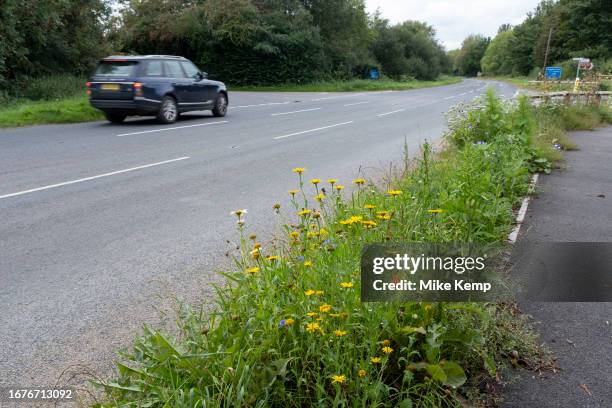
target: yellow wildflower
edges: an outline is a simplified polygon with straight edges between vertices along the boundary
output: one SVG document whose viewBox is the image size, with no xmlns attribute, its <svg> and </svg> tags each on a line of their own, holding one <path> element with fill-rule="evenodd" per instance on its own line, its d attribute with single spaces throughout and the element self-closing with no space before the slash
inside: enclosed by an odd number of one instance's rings
<svg viewBox="0 0 612 408">
<path fill-rule="evenodd" d="M 340 337 L 345 336 L 347 333 L 347 331 L 339 330 L 335 330 L 334 332 L 335 336 Z"/>
<path fill-rule="evenodd" d="M 339 191 L 345 188 L 345 186 L 341 185 L 337 185 L 336 184 L 335 189 Z"/>
<path fill-rule="evenodd" d="M 316 291 L 311 289 L 310 290 L 306 290 L 305 293 L 306 296 L 311 296 L 316 294 Z"/>
<path fill-rule="evenodd" d="M 371 210 L 376 208 L 376 206 L 371 204 L 366 204 L 365 203 L 364 208 L 367 209 Z"/>
<path fill-rule="evenodd" d="M 386 339 L 382 341 L 382 345 L 385 346 L 389 346 L 391 342 L 389 341 L 391 340 Z"/>
<path fill-rule="evenodd" d="M 295 196 L 295 194 L 299 193 L 299 190 L 293 189 L 294 190 L 290 190 L 288 191 L 290 195 Z"/>
<path fill-rule="evenodd" d="M 322 202 L 325 198 L 326 197 L 325 194 L 321 193 L 320 193 L 313 198 L 319 202 Z"/>
<path fill-rule="evenodd" d="M 353 182 L 354 183 L 358 185 L 363 185 L 366 181 L 365 179 L 361 178 L 356 178 L 358 179 L 354 179 Z"/>
<path fill-rule="evenodd" d="M 250 255 L 254 258 L 252 259 L 258 259 L 260 256 L 260 252 L 259 248 L 255 248 L 254 250 L 250 251 Z"/>
<path fill-rule="evenodd" d="M 245 270 L 246 275 L 247 274 L 256 274 L 256 273 L 260 272 L 260 268 L 258 267 L 252 267 Z"/>
<path fill-rule="evenodd" d="M 351 282 L 341 282 L 340 285 L 342 288 L 351 288 L 353 287 L 353 283 Z"/>
<path fill-rule="evenodd" d="M 255 242 L 253 247 L 255 248 L 253 249 L 260 249 L 261 247 L 261 243 L 259 243 Z"/>
<path fill-rule="evenodd" d="M 336 179 L 328 179 L 327 181 L 333 186 L 334 184 L 338 182 L 338 180 Z"/>
<path fill-rule="evenodd" d="M 381 360 L 381 358 L 379 357 L 372 357 L 370 360 L 372 364 L 380 364 Z"/>
<path fill-rule="evenodd" d="M 362 378 L 366 376 L 367 372 L 363 369 L 360 369 L 358 372 L 358 376 Z"/>
<path fill-rule="evenodd" d="M 338 383 L 339 384 L 344 384 L 346 381 L 346 376 L 344 375 L 334 375 L 330 378 L 332 378 L 332 384 Z"/>
<path fill-rule="evenodd" d="M 265 258 L 269 261 L 276 261 L 280 259 L 280 256 L 276 255 L 271 255 Z"/>
<path fill-rule="evenodd" d="M 314 333 L 315 331 L 320 330 L 320 325 L 317 323 L 308 323 L 306 326 L 306 330 L 311 333 Z"/>
<path fill-rule="evenodd" d="M 305 216 L 311 213 L 312 211 L 309 209 L 303 209 L 302 211 L 298 212 L 298 215 L 301 216 Z"/>
<path fill-rule="evenodd" d="M 294 325 L 295 321 L 294 319 L 290 318 L 286 319 L 285 320 L 285 324 L 286 326 L 290 326 Z"/>
<path fill-rule="evenodd" d="M 295 173 L 298 173 L 299 174 L 303 173 L 306 169 L 302 167 L 296 167 L 295 169 L 294 167 L 292 171 Z"/>
<path fill-rule="evenodd" d="M 318 315 L 318 313 L 316 312 L 308 312 L 306 315 L 310 317 L 317 317 Z"/>
<path fill-rule="evenodd" d="M 382 350 L 385 354 L 389 354 L 393 352 L 394 351 L 391 347 L 387 346 L 386 346 L 382 348 Z"/>
<path fill-rule="evenodd" d="M 361 223 L 362 225 L 367 227 L 368 228 L 373 228 L 377 226 L 377 223 L 371 220 L 364 220 L 366 221 L 361 221 Z"/>
<path fill-rule="evenodd" d="M 324 293 L 325 292 L 321 290 L 317 290 L 315 293 L 315 295 L 323 295 Z"/>
<path fill-rule="evenodd" d="M 321 180 L 316 178 L 314 178 L 310 180 L 311 183 L 315 185 L 316 185 L 321 182 Z"/>
<path fill-rule="evenodd" d="M 324 313 L 328 313 L 332 308 L 332 306 L 328 304 L 324 304 L 319 307 L 320 312 Z"/>
<path fill-rule="evenodd" d="M 299 236 L 299 232 L 295 231 L 293 231 L 289 233 L 290 237 L 294 239 L 297 239 Z"/>
<path fill-rule="evenodd" d="M 305 261 L 303 264 L 304 267 L 308 268 L 312 266 L 312 262 L 310 261 Z"/>
<path fill-rule="evenodd" d="M 388 195 L 393 196 L 397 196 L 402 194 L 402 191 L 400 190 L 389 190 L 387 193 Z"/>
<path fill-rule="evenodd" d="M 275 203 L 272 208 L 276 211 L 280 210 L 281 205 L 279 203 Z"/>
<path fill-rule="evenodd" d="M 430 209 L 429 208 L 428 213 L 433 214 L 438 214 L 444 212 L 444 210 L 442 209 Z"/>
</svg>

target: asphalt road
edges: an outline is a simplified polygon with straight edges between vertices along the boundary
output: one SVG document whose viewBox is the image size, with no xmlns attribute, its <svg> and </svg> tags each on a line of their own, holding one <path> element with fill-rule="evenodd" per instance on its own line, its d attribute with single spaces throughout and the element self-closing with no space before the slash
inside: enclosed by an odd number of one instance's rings
<svg viewBox="0 0 612 408">
<path fill-rule="evenodd" d="M 226 240 L 236 238 L 235 221 L 228 213 L 237 208 L 248 208 L 247 227 L 269 235 L 276 223 L 270 206 L 288 197 L 286 191 L 295 187 L 296 177 L 290 170 L 297 165 L 308 168 L 307 177 L 337 178 L 347 185 L 358 173 L 372 178 L 388 167 L 390 160 L 401 158 L 404 140 L 413 153 L 425 139 L 436 141 L 444 130 L 444 113 L 453 105 L 481 94 L 489 83 L 504 96 L 512 96 L 516 90 L 508 85 L 467 79 L 460 84 L 412 91 L 359 93 L 237 93 L 230 93 L 231 111 L 222 119 L 212 117 L 209 112 L 187 114 L 174 125 L 160 125 L 148 119 L 133 119 L 120 126 L 100 122 L 0 130 L 0 330 L 0 385 L 52 386 L 63 371 L 106 375 L 118 347 L 128 346 L 144 322 L 162 324 L 157 308 L 166 309 L 173 294 L 192 302 L 210 302 L 213 283 L 220 281 L 215 271 L 224 265 L 224 252 L 231 246 Z"/>
<path fill-rule="evenodd" d="M 517 372 L 519 378 L 511 382 L 504 390 L 504 408 L 538 407 L 545 408 L 567 407 L 602 408 L 612 406 L 612 303 L 600 302 L 526 302 L 519 303 L 522 310 L 534 317 L 541 340 L 557 357 L 560 370 L 557 374 L 545 371 L 541 377 L 536 373 L 523 370 Z M 567 168 L 540 178 L 537 197 L 531 202 L 517 242 L 571 242 L 604 243 L 612 242 L 612 176 L 610 165 L 612 154 L 612 127 L 591 131 L 570 133 L 571 138 L 577 143 L 579 150 L 566 152 Z M 521 273 L 517 278 L 528 285 L 530 281 L 545 280 L 545 269 L 540 269 L 540 276 L 525 276 Z M 589 288 L 591 293 L 596 293 L 603 289 L 610 292 L 610 279 L 606 284 Z M 561 276 L 554 270 L 555 279 L 569 280 L 576 276 Z M 587 269 L 578 277 L 588 281 L 591 271 Z M 593 259 L 583 260 L 588 265 Z"/>
</svg>

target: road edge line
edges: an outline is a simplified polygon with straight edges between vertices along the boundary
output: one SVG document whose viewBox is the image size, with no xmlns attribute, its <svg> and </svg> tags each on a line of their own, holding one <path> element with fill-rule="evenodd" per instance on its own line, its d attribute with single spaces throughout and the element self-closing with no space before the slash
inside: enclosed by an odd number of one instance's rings
<svg viewBox="0 0 612 408">
<path fill-rule="evenodd" d="M 535 173 L 532 177 L 528 190 L 528 194 L 522 201 L 521 206 L 518 212 L 516 219 L 516 224 L 515 226 L 508 236 L 508 241 L 510 244 L 514 244 L 518 237 L 519 232 L 527 212 L 529 203 L 532 196 L 531 195 L 534 191 L 539 177 L 539 173 Z"/>
</svg>

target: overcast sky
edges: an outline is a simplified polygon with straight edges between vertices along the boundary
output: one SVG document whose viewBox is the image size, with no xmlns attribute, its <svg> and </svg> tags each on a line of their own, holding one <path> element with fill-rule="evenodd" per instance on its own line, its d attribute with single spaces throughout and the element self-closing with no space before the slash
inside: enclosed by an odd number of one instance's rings
<svg viewBox="0 0 612 408">
<path fill-rule="evenodd" d="M 470 34 L 482 34 L 486 36 L 494 37 L 499 26 L 504 23 L 517 24 L 521 22 L 529 11 L 533 10 L 540 0 L 396 0 L 366 0 L 367 11 L 372 14 L 379 6 L 383 17 L 394 23 L 410 20 L 425 21 L 436 29 L 438 39 L 443 43 L 447 50 L 459 48 L 463 39 Z"/>
</svg>

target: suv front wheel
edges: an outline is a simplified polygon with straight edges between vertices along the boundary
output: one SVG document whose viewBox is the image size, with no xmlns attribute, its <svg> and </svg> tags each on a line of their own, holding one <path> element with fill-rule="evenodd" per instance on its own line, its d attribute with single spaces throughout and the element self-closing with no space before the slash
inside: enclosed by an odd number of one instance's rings
<svg viewBox="0 0 612 408">
<path fill-rule="evenodd" d="M 157 119 L 162 123 L 168 124 L 173 123 L 177 120 L 178 116 L 178 110 L 176 101 L 172 96 L 166 96 L 162 99 L 160 108 L 157 115 Z"/>
<path fill-rule="evenodd" d="M 216 117 L 223 117 L 226 115 L 227 111 L 227 105 L 228 107 L 227 99 L 226 95 L 223 93 L 219 93 L 217 96 L 214 107 L 212 110 L 213 115 Z"/>
</svg>

